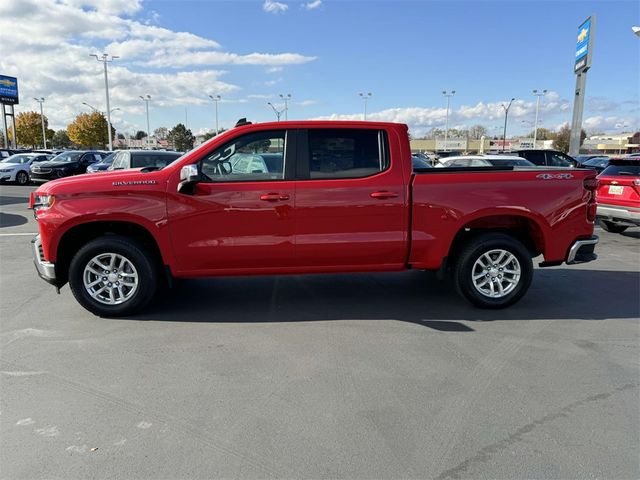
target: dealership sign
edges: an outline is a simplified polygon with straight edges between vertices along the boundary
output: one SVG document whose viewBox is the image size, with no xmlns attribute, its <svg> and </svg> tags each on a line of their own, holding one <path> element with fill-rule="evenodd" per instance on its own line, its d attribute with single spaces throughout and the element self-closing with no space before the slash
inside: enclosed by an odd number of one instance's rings
<svg viewBox="0 0 640 480">
<path fill-rule="evenodd" d="M 0 103 L 5 104 L 9 104 L 13 105 L 19 103 L 18 91 L 18 87 L 17 78 L 1 75 L 0 76 Z"/>
<path fill-rule="evenodd" d="M 579 26 L 578 31 L 575 55 L 574 72 L 576 73 L 584 71 L 591 66 L 592 46 L 592 42 L 593 36 L 592 31 L 594 24 L 591 16 Z"/>
<path fill-rule="evenodd" d="M 446 151 L 451 150 L 466 150 L 467 144 L 466 139 L 459 140 L 455 139 L 447 139 L 446 145 L 444 139 L 436 139 L 436 143 L 435 147 L 437 151 L 444 150 Z"/>
</svg>

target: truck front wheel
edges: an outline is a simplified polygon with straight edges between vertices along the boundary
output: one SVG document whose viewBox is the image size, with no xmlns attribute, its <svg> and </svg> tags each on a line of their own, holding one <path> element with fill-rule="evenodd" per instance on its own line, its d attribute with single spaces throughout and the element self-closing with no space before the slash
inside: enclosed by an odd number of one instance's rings
<svg viewBox="0 0 640 480">
<path fill-rule="evenodd" d="M 533 270 L 531 255 L 525 246 L 518 240 L 508 235 L 499 233 L 487 233 L 476 236 L 463 246 L 454 267 L 453 276 L 458 293 L 475 305 L 482 308 L 498 309 L 506 307 L 515 303 L 526 293 L 532 280 Z"/>
<path fill-rule="evenodd" d="M 109 235 L 92 240 L 82 247 L 72 259 L 69 269 L 69 283 L 74 296 L 83 307 L 98 316 L 118 316 L 129 315 L 140 310 L 148 304 L 155 294 L 157 287 L 155 264 L 141 245 L 129 238 L 115 235 Z"/>
</svg>

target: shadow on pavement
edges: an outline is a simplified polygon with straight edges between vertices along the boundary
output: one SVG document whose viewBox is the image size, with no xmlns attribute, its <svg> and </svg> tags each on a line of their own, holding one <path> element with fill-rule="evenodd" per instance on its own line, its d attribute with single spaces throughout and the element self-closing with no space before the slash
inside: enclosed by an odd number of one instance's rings
<svg viewBox="0 0 640 480">
<path fill-rule="evenodd" d="M 233 277 L 184 281 L 145 313 L 127 318 L 131 320 L 238 323 L 267 322 L 300 322 L 330 320 L 396 320 L 419 324 L 438 330 L 449 331 L 474 331 L 470 327 L 455 322 L 467 320 L 490 321 L 550 319 L 600 320 L 622 318 L 636 318 L 640 316 L 640 273 L 630 271 L 605 271 L 578 269 L 555 268 L 550 270 L 536 270 L 533 284 L 527 295 L 517 304 L 504 310 L 484 310 L 475 308 L 457 296 L 449 283 L 438 281 L 433 274 L 422 272 L 338 275 L 248 277 Z"/>
<path fill-rule="evenodd" d="M 10 196 L 0 195 L 0 206 L 18 204 L 28 204 L 29 200 L 29 196 L 23 197 Z"/>
<path fill-rule="evenodd" d="M 622 233 L 621 235 L 626 237 L 640 239 L 640 230 L 635 229 L 630 231 L 628 230 Z"/>
<path fill-rule="evenodd" d="M 0 228 L 17 226 L 22 225 L 28 223 L 28 219 L 24 216 L 15 214 L 9 214 L 0 212 Z"/>
</svg>

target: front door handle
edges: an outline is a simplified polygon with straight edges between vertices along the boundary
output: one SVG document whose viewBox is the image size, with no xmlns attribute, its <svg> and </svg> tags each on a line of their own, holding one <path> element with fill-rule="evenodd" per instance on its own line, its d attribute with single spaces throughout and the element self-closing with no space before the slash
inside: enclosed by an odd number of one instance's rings
<svg viewBox="0 0 640 480">
<path fill-rule="evenodd" d="M 272 202 L 279 201 L 289 200 L 289 198 L 290 198 L 288 194 L 270 193 L 268 194 L 264 194 L 260 196 L 260 200 Z"/>
<path fill-rule="evenodd" d="M 398 197 L 398 194 L 394 192 L 386 191 L 378 191 L 370 194 L 371 197 L 377 199 L 385 199 L 394 198 Z"/>
</svg>

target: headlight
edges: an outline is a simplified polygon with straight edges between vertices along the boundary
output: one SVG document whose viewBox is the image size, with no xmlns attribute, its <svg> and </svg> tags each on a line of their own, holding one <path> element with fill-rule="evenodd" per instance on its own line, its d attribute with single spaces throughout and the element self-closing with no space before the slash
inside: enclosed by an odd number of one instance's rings
<svg viewBox="0 0 640 480">
<path fill-rule="evenodd" d="M 34 210 L 39 209 L 48 209 L 53 205 L 54 201 L 54 195 L 34 193 L 33 196 L 32 207 Z"/>
<path fill-rule="evenodd" d="M 14 169 L 0 169 L 0 173 L 8 173 L 12 171 Z"/>
</svg>

